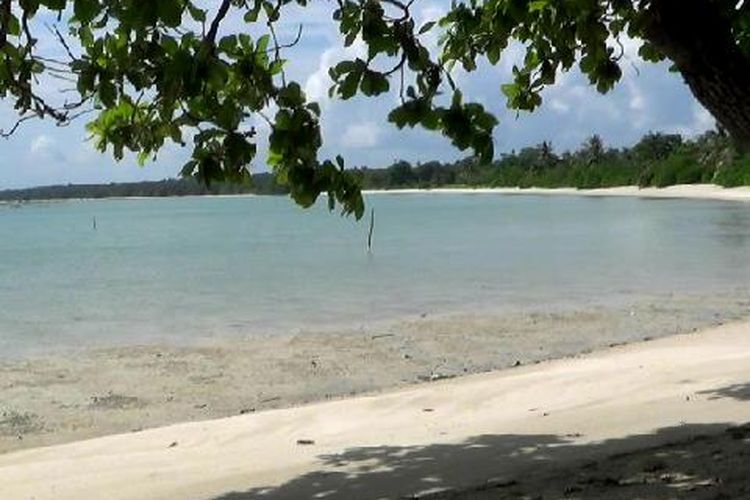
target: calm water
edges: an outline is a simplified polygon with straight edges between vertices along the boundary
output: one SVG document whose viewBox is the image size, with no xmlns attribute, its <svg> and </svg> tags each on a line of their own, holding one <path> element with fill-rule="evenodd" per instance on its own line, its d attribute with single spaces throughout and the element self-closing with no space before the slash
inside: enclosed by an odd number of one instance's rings
<svg viewBox="0 0 750 500">
<path fill-rule="evenodd" d="M 321 207 L 303 212 L 285 198 L 203 198 L 89 201 L 23 205 L 19 210 L 0 205 L 0 352 L 6 355 L 41 348 L 163 340 L 190 340 L 209 336 L 322 328 L 326 325 L 367 325 L 379 320 L 417 314 L 480 308 L 544 307 L 559 304 L 583 304 L 617 297 L 688 291 L 694 288 L 722 291 L 750 284 L 750 205 L 706 201 L 478 195 L 373 195 L 368 202 L 377 211 L 373 255 L 365 251 L 367 222 L 359 223 L 330 214 Z"/>
</svg>

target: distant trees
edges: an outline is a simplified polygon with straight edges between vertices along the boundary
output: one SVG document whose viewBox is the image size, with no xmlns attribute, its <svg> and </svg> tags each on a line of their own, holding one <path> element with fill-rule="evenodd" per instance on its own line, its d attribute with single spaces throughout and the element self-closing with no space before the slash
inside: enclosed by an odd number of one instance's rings
<svg viewBox="0 0 750 500">
<path fill-rule="evenodd" d="M 410 164 L 405 161 L 398 161 L 387 168 L 388 176 L 388 185 L 394 187 L 403 187 L 412 186 L 415 182 L 417 178 Z"/>
<path fill-rule="evenodd" d="M 90 199 L 114 197 L 153 197 L 240 194 L 254 193 L 263 194 L 283 194 L 288 192 L 276 183 L 275 178 L 269 174 L 259 174 L 253 177 L 253 183 L 213 183 L 208 186 L 196 179 L 188 178 L 126 183 L 63 185 L 45 186 L 26 189 L 0 191 L 0 201 L 16 201 L 50 199 Z"/>
<path fill-rule="evenodd" d="M 683 145 L 682 137 L 678 134 L 648 133 L 636 144 L 630 150 L 637 160 L 650 162 L 662 160 L 669 156 Z"/>
<path fill-rule="evenodd" d="M 547 187 L 567 187 L 592 188 L 628 185 L 655 186 L 661 187 L 673 184 L 711 182 L 727 186 L 750 185 L 750 155 L 742 156 L 733 148 L 728 138 L 718 132 L 708 132 L 688 142 L 677 134 L 649 133 L 630 148 L 608 148 L 600 137 L 595 135 L 587 139 L 578 150 L 556 154 L 551 143 L 545 142 L 510 153 L 491 163 L 480 163 L 474 157 L 446 163 L 434 161 L 412 165 L 409 161 L 399 160 L 384 168 L 360 168 L 349 171 L 365 189 L 432 188 L 448 186 Z M 252 183 L 212 183 L 209 187 L 194 179 L 172 179 L 156 182 L 127 183 L 123 184 L 55 186 L 0 192 L 0 200 L 121 197 L 136 196 L 169 196 L 254 193 L 261 194 L 279 194 L 288 192 L 270 173 L 253 175 Z"/>
<path fill-rule="evenodd" d="M 506 154 L 494 162 L 484 164 L 470 158 L 450 163 L 430 162 L 413 166 L 405 161 L 394 162 L 385 172 L 371 169 L 361 179 L 365 188 L 380 189 L 411 187 L 468 186 L 573 187 L 586 188 L 607 187 L 623 185 L 664 186 L 679 183 L 713 182 L 730 186 L 750 184 L 750 157 L 743 157 L 733 148 L 728 138 L 717 132 L 708 132 L 690 141 L 685 141 L 680 135 L 650 132 L 630 148 L 611 148 L 597 135 L 590 136 L 576 151 L 555 152 L 552 144 L 547 141 Z"/>
<path fill-rule="evenodd" d="M 589 164 L 599 163 L 604 155 L 604 143 L 600 136 L 595 134 L 588 138 L 584 143 L 578 154 Z"/>
</svg>

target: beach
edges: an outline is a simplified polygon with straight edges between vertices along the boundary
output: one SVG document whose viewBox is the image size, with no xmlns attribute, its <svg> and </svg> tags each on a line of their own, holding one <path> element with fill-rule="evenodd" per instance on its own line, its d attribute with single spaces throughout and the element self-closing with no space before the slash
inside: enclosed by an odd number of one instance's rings
<svg viewBox="0 0 750 500">
<path fill-rule="evenodd" d="M 696 199 L 730 201 L 750 202 L 750 187 L 746 186 L 727 188 L 713 184 L 684 184 L 667 186 L 662 188 L 631 186 L 622 186 L 607 188 L 584 189 L 574 188 L 544 188 L 536 187 L 520 188 L 516 187 L 510 188 L 499 187 L 493 188 L 445 188 L 423 189 L 399 189 L 366 191 L 370 194 L 413 194 L 428 193 L 459 194 L 537 195 L 563 196 L 606 197 L 632 197 L 656 199 Z"/>
<path fill-rule="evenodd" d="M 660 199 L 697 199 L 727 201 L 750 201 L 750 186 L 742 186 L 729 188 L 714 184 L 678 184 L 664 187 L 641 187 L 633 185 L 604 188 L 582 188 L 568 187 L 556 188 L 530 187 L 456 187 L 434 188 L 415 188 L 366 190 L 362 191 L 367 195 L 390 194 L 480 194 L 574 196 L 593 197 L 630 197 Z M 53 203 L 100 200 L 104 198 L 71 198 L 67 199 L 42 199 L 24 202 L 0 200 L 0 205 L 15 205 L 33 203 Z M 216 198 L 250 198 L 269 195 L 246 194 L 187 195 L 179 197 L 185 199 Z M 156 197 L 130 196 L 126 197 L 109 197 L 104 199 L 128 201 L 148 200 Z M 327 193 L 320 193 L 325 197 Z"/>
<path fill-rule="evenodd" d="M 131 432 L 186 421 L 218 418 L 374 392 L 581 354 L 615 345 L 689 332 L 746 318 L 750 309 L 750 298 L 746 292 L 729 295 L 655 298 L 650 301 L 555 311 L 544 308 L 513 313 L 480 313 L 417 317 L 372 329 L 331 331 L 305 331 L 287 335 L 249 336 L 244 339 L 218 339 L 189 347 L 170 344 L 131 345 L 62 352 L 0 362 L 0 386 L 3 390 L 0 424 L 0 453 L 125 432 Z"/>
<path fill-rule="evenodd" d="M 750 376 L 750 324 L 741 322 L 702 331 L 613 348 L 577 357 L 421 385 L 375 395 L 215 420 L 189 423 L 0 456 L 0 480 L 5 498 L 67 499 L 90 498 L 231 499 L 282 498 L 524 498 L 545 492 L 544 498 L 602 498 L 743 497 L 750 492 L 745 478 L 750 431 L 738 426 L 750 420 L 750 404 L 747 381 Z"/>
</svg>

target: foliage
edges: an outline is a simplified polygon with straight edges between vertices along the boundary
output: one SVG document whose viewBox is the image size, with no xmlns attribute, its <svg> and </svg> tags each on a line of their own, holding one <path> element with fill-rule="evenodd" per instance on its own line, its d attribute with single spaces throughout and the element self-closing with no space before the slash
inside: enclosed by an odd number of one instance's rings
<svg viewBox="0 0 750 500">
<path fill-rule="evenodd" d="M 662 187 L 675 184 L 714 183 L 726 186 L 750 185 L 750 155 L 740 156 L 732 147 L 729 139 L 714 132 L 709 132 L 691 141 L 684 141 L 681 136 L 673 134 L 649 133 L 631 148 L 607 149 L 600 137 L 592 136 L 576 151 L 555 154 L 550 143 L 546 142 L 505 155 L 491 163 L 480 163 L 471 158 L 452 163 L 430 162 L 413 166 L 404 161 L 399 161 L 384 169 L 357 169 L 364 186 L 373 189 L 388 189 L 409 187 L 424 188 L 452 186 L 535 187 L 554 188 L 558 187 L 597 188 L 631 185 Z"/>
<path fill-rule="evenodd" d="M 714 181 L 719 184 L 727 187 L 750 186 L 750 156 L 746 156 L 728 164 L 728 165 L 717 171 L 715 176 Z"/>
<path fill-rule="evenodd" d="M 344 158 L 321 159 L 320 106 L 308 100 L 298 83 L 286 79 L 284 50 L 300 41 L 280 42 L 274 28 L 294 3 L 304 7 L 308 0 L 220 0 L 207 9 L 190 0 L 0 0 L 0 97 L 12 100 L 21 117 L 15 127 L 31 117 L 47 117 L 65 125 L 81 113 L 95 112 L 88 126 L 98 150 L 111 152 L 117 160 L 130 150 L 144 163 L 169 142 L 193 147 L 192 156 L 181 172 L 206 184 L 246 181 L 258 151 L 256 124 L 263 119 L 270 127 L 267 164 L 296 201 L 303 206 L 312 205 L 321 193 L 327 193 L 331 209 L 339 202 L 345 212 L 361 217 L 364 211 L 359 178 L 344 168 Z M 500 87 L 511 110 L 532 111 L 542 103 L 542 91 L 565 72 L 577 66 L 599 92 L 608 92 L 621 77 L 622 36 L 641 41 L 640 56 L 653 62 L 666 57 L 653 42 L 655 26 L 653 9 L 672 0 L 473 0 L 453 3 L 445 16 L 417 26 L 411 10 L 412 0 L 336 0 L 331 16 L 347 46 L 361 40 L 367 55 L 339 62 L 331 68 L 331 95 L 346 100 L 358 95 L 376 96 L 397 88 L 400 101 L 387 118 L 398 128 L 419 126 L 442 134 L 461 150 L 473 152 L 479 165 L 490 165 L 494 154 L 492 135 L 497 121 L 482 105 L 466 100 L 451 75 L 456 65 L 473 72 L 483 60 L 496 65 L 512 43 L 525 49 L 523 62 L 513 67 L 513 79 Z M 604 152 L 595 139 L 580 154 L 564 163 L 569 180 L 585 187 L 628 179 L 626 164 Z M 733 47 L 746 56 L 750 53 L 750 7 L 741 2 L 698 0 L 701 5 L 729 22 Z M 534 179 L 562 182 L 562 174 L 539 171 L 552 158 L 539 151 L 532 161 L 519 154 L 492 182 L 525 184 Z M 51 12 L 60 22 L 51 29 L 68 56 L 63 61 L 42 53 L 34 32 Z M 51 77 L 72 82 L 75 99 L 51 105 L 40 88 Z M 433 167 L 421 167 L 412 179 L 395 172 L 398 183 L 435 183 L 464 182 L 459 173 L 434 178 Z M 243 17 L 245 26 L 229 34 L 221 30 L 222 22 L 230 15 Z M 647 143 L 637 155 L 671 155 L 674 143 L 655 153 Z M 430 50 L 425 40 L 433 30 L 440 36 L 439 50 Z M 674 160 L 674 169 L 688 161 Z M 652 175 L 659 183 L 671 180 Z"/>
</svg>

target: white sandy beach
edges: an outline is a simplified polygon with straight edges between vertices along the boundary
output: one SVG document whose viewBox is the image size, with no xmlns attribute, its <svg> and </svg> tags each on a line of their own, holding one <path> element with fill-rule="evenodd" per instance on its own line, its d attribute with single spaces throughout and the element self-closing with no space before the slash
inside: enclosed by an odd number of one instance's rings
<svg viewBox="0 0 750 500">
<path fill-rule="evenodd" d="M 625 452 L 750 421 L 750 323 L 735 323 L 693 334 L 675 336 L 610 349 L 585 356 L 433 383 L 382 394 L 202 422 L 197 422 L 0 455 L 0 496 L 5 499 L 172 498 L 393 498 L 422 491 L 474 487 L 485 483 L 496 489 L 515 484 L 529 485 L 548 468 L 562 469 Z"/>
<path fill-rule="evenodd" d="M 376 190 L 364 190 L 364 194 L 422 194 L 426 193 L 443 194 L 489 194 L 512 195 L 551 195 L 597 197 L 634 197 L 660 199 L 699 199 L 729 201 L 750 202 L 750 186 L 727 188 L 713 184 L 684 184 L 668 186 L 663 188 L 631 186 L 621 186 L 608 188 L 580 189 L 572 187 L 562 188 L 543 188 L 537 187 L 523 188 L 513 187 L 483 188 L 461 187 L 437 188 L 419 188 Z M 219 198 L 256 197 L 262 195 L 250 194 L 234 194 L 232 195 L 187 195 L 180 198 Z M 81 199 L 49 200 L 35 200 L 31 203 L 59 202 L 68 201 L 95 201 L 103 198 L 79 198 Z M 155 197 L 112 197 L 105 199 L 128 200 L 137 200 L 151 199 Z M 0 205 L 6 204 L 10 205 L 19 203 L 15 202 L 0 201 Z M 325 192 L 321 196 L 328 196 Z"/>
<path fill-rule="evenodd" d="M 663 198 L 671 199 L 676 198 L 750 202 L 750 186 L 731 188 L 710 184 L 687 184 L 683 185 L 675 185 L 663 188 L 630 186 L 594 189 L 560 188 L 448 188 L 422 189 L 401 189 L 370 191 L 365 192 L 369 194 L 407 194 L 430 193 L 479 194 L 524 195 L 557 195 L 599 197 L 622 197 Z"/>
</svg>

